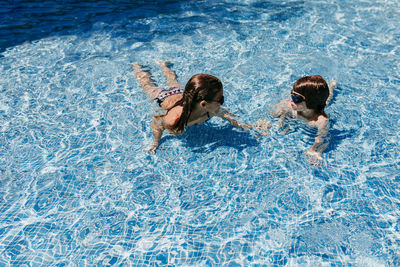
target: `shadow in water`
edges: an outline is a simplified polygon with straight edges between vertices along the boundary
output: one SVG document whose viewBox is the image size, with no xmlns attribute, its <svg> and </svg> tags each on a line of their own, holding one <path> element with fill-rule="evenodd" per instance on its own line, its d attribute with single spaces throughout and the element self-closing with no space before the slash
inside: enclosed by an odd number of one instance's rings
<svg viewBox="0 0 400 267">
<path fill-rule="evenodd" d="M 178 138 L 183 141 L 185 146 L 191 148 L 193 152 L 198 152 L 200 153 L 213 151 L 219 147 L 231 147 L 240 151 L 248 147 L 258 146 L 259 144 L 258 140 L 250 132 L 234 127 L 229 124 L 221 126 L 215 126 L 210 123 L 204 123 L 204 124 L 188 127 L 182 135 L 176 136 L 166 136 L 161 139 L 160 145 L 165 142 L 174 138 Z"/>
<path fill-rule="evenodd" d="M 324 151 L 324 153 L 334 150 L 346 139 L 351 138 L 357 133 L 357 129 L 340 130 L 334 129 L 331 128 L 329 132 L 329 137 L 330 141 L 328 146 L 327 147 Z M 335 123 L 331 122 L 331 126 Z"/>
</svg>

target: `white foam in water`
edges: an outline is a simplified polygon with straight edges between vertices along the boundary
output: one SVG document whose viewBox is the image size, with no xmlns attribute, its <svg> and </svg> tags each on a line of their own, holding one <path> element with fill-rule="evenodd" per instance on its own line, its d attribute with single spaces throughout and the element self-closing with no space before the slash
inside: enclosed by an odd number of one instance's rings
<svg viewBox="0 0 400 267">
<path fill-rule="evenodd" d="M 55 33 L 9 47 L 0 55 L 0 252 L 0 265 L 115 265 L 208 266 L 265 264 L 269 266 L 400 266 L 398 247 L 400 236 L 398 221 L 400 192 L 399 181 L 399 77 L 398 52 L 400 28 L 399 4 L 395 1 L 374 2 L 346 1 L 314 1 L 261 2 L 257 1 L 163 2 L 153 5 L 142 3 L 121 4 L 118 9 L 104 7 L 113 19 L 101 16 L 87 28 L 76 25 L 69 32 Z M 169 60 L 182 85 L 195 73 L 208 73 L 219 77 L 224 85 L 225 105 L 241 122 L 252 123 L 262 120 L 267 126 L 265 135 L 234 128 L 225 122 L 214 118 L 202 125 L 190 127 L 180 137 L 165 133 L 154 156 L 142 150 L 152 142 L 151 115 L 157 113 L 158 106 L 145 97 L 128 63 L 138 62 L 151 72 L 157 85 L 165 88 L 165 80 L 155 60 Z M 293 84 L 302 75 L 321 74 L 325 79 L 339 81 L 333 98 L 326 111 L 330 118 L 330 144 L 322 156 L 322 166 L 312 166 L 304 153 L 313 143 L 316 132 L 300 122 L 287 121 L 287 133 L 282 135 L 270 113 L 273 105 L 288 97 Z"/>
</svg>

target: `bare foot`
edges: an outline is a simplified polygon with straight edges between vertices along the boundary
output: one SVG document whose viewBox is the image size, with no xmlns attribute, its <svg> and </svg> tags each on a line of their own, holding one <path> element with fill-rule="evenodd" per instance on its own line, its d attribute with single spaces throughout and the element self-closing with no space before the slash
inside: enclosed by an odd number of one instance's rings
<svg viewBox="0 0 400 267">
<path fill-rule="evenodd" d="M 150 155 L 151 154 L 155 154 L 155 152 L 157 148 L 158 147 L 153 145 L 148 147 L 147 147 L 142 150 L 144 151 L 148 151 Z"/>
<path fill-rule="evenodd" d="M 156 60 L 156 63 L 162 67 L 167 67 L 167 68 L 172 64 L 168 61 L 166 61 Z"/>
<path fill-rule="evenodd" d="M 134 71 L 136 72 L 141 71 L 142 66 L 137 62 L 132 62 L 134 63 L 129 63 L 127 64 L 132 65 Z"/>
</svg>

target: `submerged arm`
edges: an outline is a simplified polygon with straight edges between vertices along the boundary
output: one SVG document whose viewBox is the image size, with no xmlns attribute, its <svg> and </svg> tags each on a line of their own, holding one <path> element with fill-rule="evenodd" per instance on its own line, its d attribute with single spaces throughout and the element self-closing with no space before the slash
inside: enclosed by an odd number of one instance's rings
<svg viewBox="0 0 400 267">
<path fill-rule="evenodd" d="M 319 161 L 322 160 L 322 153 L 326 148 L 329 144 L 329 139 L 326 138 L 327 134 L 329 130 L 329 125 L 328 118 L 324 117 L 323 117 L 317 121 L 318 132 L 313 145 L 312 146 L 306 153 L 309 156 L 313 159 L 315 159 Z M 331 80 L 329 84 L 329 95 L 326 101 L 326 105 L 328 105 L 333 97 L 333 92 L 335 88 L 336 88 L 338 83 L 336 81 L 332 80 Z"/>
<path fill-rule="evenodd" d="M 328 145 L 329 141 L 326 137 L 329 130 L 329 125 L 328 120 L 329 119 L 325 118 L 318 124 L 318 132 L 313 145 L 312 146 L 306 153 L 309 156 L 313 159 L 318 160 L 322 160 L 322 153 Z"/>
<path fill-rule="evenodd" d="M 274 109 L 275 107 L 275 111 L 271 112 L 271 116 L 274 117 L 279 117 L 278 126 L 278 128 L 282 128 L 284 125 L 284 120 L 287 114 L 288 114 L 291 112 L 289 108 L 289 102 L 286 98 L 285 100 L 283 100 L 279 103 L 275 105 L 272 108 Z M 289 130 L 288 128 L 287 130 Z"/>
<path fill-rule="evenodd" d="M 289 105 L 288 101 L 289 100 L 285 99 L 280 102 L 279 103 L 272 106 L 272 109 L 275 109 L 271 114 L 272 117 L 279 117 L 288 113 L 289 111 L 288 105 Z"/>
<path fill-rule="evenodd" d="M 219 112 L 215 115 L 223 119 L 228 121 L 234 126 L 242 128 L 246 130 L 249 130 L 249 126 L 248 124 L 244 124 L 240 123 L 235 119 L 231 118 L 230 116 L 236 117 L 237 115 L 234 114 L 227 110 L 223 108 L 220 108 Z"/>
<path fill-rule="evenodd" d="M 147 147 L 143 150 L 148 151 L 151 153 L 155 153 L 155 151 L 157 148 L 160 140 L 165 129 L 163 125 L 163 118 L 158 117 L 154 117 L 152 122 L 151 127 L 153 130 L 153 136 L 154 138 L 153 143 L 151 146 Z"/>
</svg>

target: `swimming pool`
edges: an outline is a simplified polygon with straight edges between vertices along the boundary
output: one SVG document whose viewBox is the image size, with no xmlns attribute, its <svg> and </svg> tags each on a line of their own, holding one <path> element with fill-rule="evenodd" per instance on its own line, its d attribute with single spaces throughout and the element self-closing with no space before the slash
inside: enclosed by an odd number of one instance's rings
<svg viewBox="0 0 400 267">
<path fill-rule="evenodd" d="M 207 265 L 326 266 L 400 266 L 400 134 L 399 90 L 400 80 L 400 4 L 396 1 L 318 1 L 171 1 L 107 2 L 71 1 L 65 6 L 51 2 L 17 2 L 1 8 L 0 90 L 0 265 L 150 265 L 203 266 Z M 150 116 L 158 111 L 142 92 L 128 63 L 138 61 L 152 71 L 155 80 L 162 86 L 165 82 L 156 63 L 158 59 L 171 61 L 181 83 L 185 84 L 193 74 L 201 72 L 212 74 L 223 80 L 227 108 L 239 115 L 240 121 L 252 123 L 260 119 L 274 123 L 266 137 L 234 128 L 217 119 L 190 128 L 180 136 L 164 135 L 156 155 L 150 155 L 141 150 L 151 143 Z M 292 85 L 300 76 L 320 73 L 326 80 L 334 79 L 339 82 L 333 100 L 326 110 L 330 117 L 330 144 L 324 154 L 322 167 L 310 165 L 303 152 L 311 146 L 315 132 L 299 122 L 289 122 L 290 133 L 281 135 L 270 115 L 271 106 L 288 97 Z"/>
</svg>

